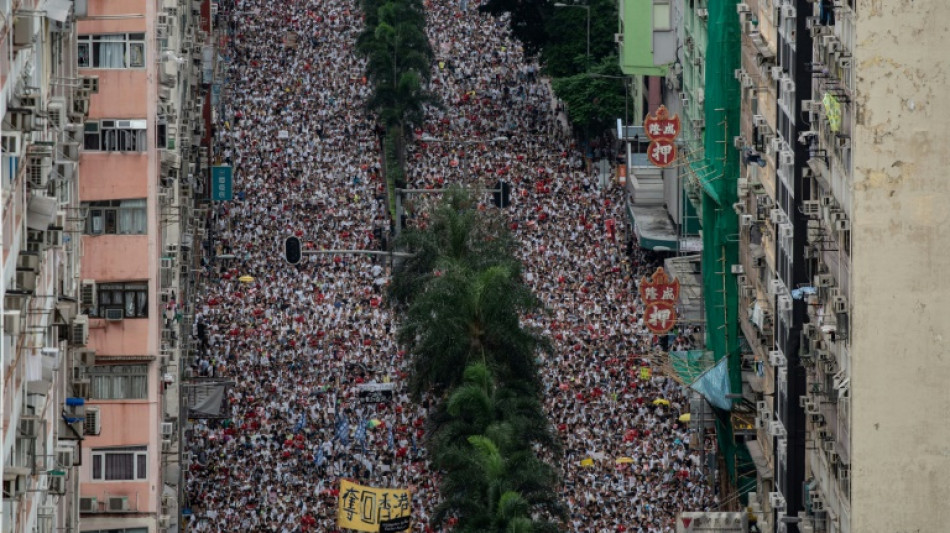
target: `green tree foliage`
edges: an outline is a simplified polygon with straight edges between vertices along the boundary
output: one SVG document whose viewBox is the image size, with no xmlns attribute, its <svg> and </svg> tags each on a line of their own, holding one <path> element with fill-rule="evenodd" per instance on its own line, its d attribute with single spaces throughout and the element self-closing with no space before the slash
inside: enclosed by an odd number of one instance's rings
<svg viewBox="0 0 950 533">
<path fill-rule="evenodd" d="M 487 0 L 479 9 L 483 12 L 496 16 L 506 13 L 510 14 L 510 26 L 514 36 L 521 42 L 527 56 L 532 57 L 539 53 L 548 41 L 549 37 L 547 27 L 545 23 L 550 17 L 554 9 L 553 4 L 545 0 Z"/>
<path fill-rule="evenodd" d="M 414 296 L 421 294 L 425 285 L 435 277 L 436 273 L 447 269 L 454 263 L 466 264 L 475 270 L 481 270 L 490 266 L 506 264 L 520 280 L 522 264 L 514 258 L 516 244 L 502 218 L 477 210 L 477 204 L 470 193 L 456 186 L 450 186 L 443 194 L 443 199 L 428 215 L 425 230 L 410 228 L 402 234 L 397 246 L 413 253 L 413 257 L 405 260 L 390 285 L 389 296 L 398 306 L 406 306 Z"/>
<path fill-rule="evenodd" d="M 567 105 L 572 123 L 585 131 L 599 132 L 612 126 L 616 119 L 625 115 L 625 91 L 617 57 L 612 56 L 604 59 L 597 65 L 592 68 L 589 74 L 583 73 L 567 77 L 554 79 L 551 84 L 555 92 Z"/>
<path fill-rule="evenodd" d="M 408 229 L 398 244 L 415 254 L 395 270 L 389 299 L 403 317 L 397 339 L 411 353 L 409 390 L 417 400 L 426 394 L 437 400 L 428 420 L 426 444 L 434 466 L 440 473 L 442 502 L 434 512 L 432 522 L 436 526 L 453 517 L 458 520 L 454 531 L 512 533 L 557 531 L 557 520 L 565 516 L 558 499 L 556 471 L 541 457 L 556 458 L 560 453 L 559 443 L 544 412 L 536 355 L 550 346 L 539 334 L 521 326 L 521 316 L 542 311 L 540 303 L 522 280 L 522 265 L 515 257 L 515 244 L 497 212 L 479 210 L 472 194 L 455 187 L 446 192 L 442 202 L 432 210 L 423 229 Z"/>
<path fill-rule="evenodd" d="M 404 174 L 406 135 L 411 126 L 422 123 L 424 104 L 435 103 L 432 93 L 427 90 L 431 66 L 434 56 L 425 33 L 425 14 L 420 0 L 364 0 L 362 6 L 366 15 L 366 24 L 357 41 L 357 50 L 367 58 L 366 73 L 373 86 L 372 92 L 367 102 L 367 108 L 376 113 L 379 121 L 391 135 L 390 141 L 396 161 L 387 161 L 387 167 L 393 164 L 398 166 L 399 174 Z"/>
<path fill-rule="evenodd" d="M 545 22 L 548 37 L 541 51 L 540 60 L 545 73 L 553 78 L 565 77 L 585 72 L 588 67 L 586 55 L 587 51 L 587 10 L 577 7 L 557 7 Z M 617 30 L 618 13 L 616 0 L 591 0 L 588 2 L 581 2 L 576 5 L 590 5 L 590 66 L 596 65 L 607 56 L 617 56 L 617 47 L 613 37 Z M 565 0 L 564 4 L 572 4 L 571 0 Z"/>
</svg>

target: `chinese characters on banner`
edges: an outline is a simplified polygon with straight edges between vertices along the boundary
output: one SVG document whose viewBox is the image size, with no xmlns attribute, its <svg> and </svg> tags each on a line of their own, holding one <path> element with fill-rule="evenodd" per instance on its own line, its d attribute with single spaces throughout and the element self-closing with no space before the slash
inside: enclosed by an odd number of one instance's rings
<svg viewBox="0 0 950 533">
<path fill-rule="evenodd" d="M 342 479 L 339 494 L 338 527 L 374 533 L 380 532 L 380 523 L 392 521 L 397 518 L 408 517 L 411 511 L 411 501 L 409 492 L 405 489 L 385 489 L 359 485 Z M 404 531 L 409 531 L 408 525 Z"/>
<path fill-rule="evenodd" d="M 664 334 L 670 331 L 676 323 L 676 311 L 674 306 L 679 296 L 679 280 L 671 279 L 662 267 L 658 267 L 650 279 L 643 277 L 640 282 L 639 291 L 644 304 L 644 322 L 648 329 L 655 334 Z"/>
<path fill-rule="evenodd" d="M 670 117 L 666 108 L 661 105 L 657 110 L 655 115 L 648 115 L 644 121 L 644 129 L 646 136 L 651 140 L 647 152 L 648 158 L 652 164 L 658 167 L 666 167 L 672 164 L 676 156 L 676 150 L 674 142 L 680 131 L 680 120 L 678 115 Z"/>
</svg>

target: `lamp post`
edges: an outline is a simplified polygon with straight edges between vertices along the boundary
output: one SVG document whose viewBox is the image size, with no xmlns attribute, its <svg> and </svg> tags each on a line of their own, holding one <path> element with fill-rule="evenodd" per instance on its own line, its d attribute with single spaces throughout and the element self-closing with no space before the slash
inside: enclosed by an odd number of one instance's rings
<svg viewBox="0 0 950 533">
<path fill-rule="evenodd" d="M 591 20 L 590 5 L 568 4 L 557 2 L 553 4 L 555 8 L 572 7 L 585 9 L 587 13 L 586 30 L 586 70 L 589 71 L 590 65 L 590 22 Z"/>
</svg>

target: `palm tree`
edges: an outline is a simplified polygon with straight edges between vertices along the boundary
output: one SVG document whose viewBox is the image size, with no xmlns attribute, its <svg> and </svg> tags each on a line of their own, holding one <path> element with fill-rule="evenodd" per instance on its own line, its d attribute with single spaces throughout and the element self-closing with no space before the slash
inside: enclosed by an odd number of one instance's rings
<svg viewBox="0 0 950 533">
<path fill-rule="evenodd" d="M 461 383 L 463 369 L 471 362 L 483 362 L 505 383 L 515 380 L 529 380 L 539 388 L 535 352 L 544 345 L 540 336 L 521 327 L 520 314 L 538 310 L 540 303 L 507 265 L 497 265 L 477 272 L 456 263 L 428 282 L 423 292 L 413 299 L 398 333 L 398 338 L 413 356 L 409 390 L 418 398 L 425 391 L 431 391 L 438 396 Z"/>
<path fill-rule="evenodd" d="M 401 306 L 408 305 L 414 296 L 421 294 L 426 283 L 454 263 L 466 264 L 476 271 L 504 263 L 521 279 L 521 264 L 515 257 L 516 243 L 501 217 L 477 210 L 477 203 L 471 193 L 457 186 L 450 186 L 444 193 L 441 202 L 429 213 L 425 229 L 410 228 L 402 234 L 396 244 L 397 248 L 412 252 L 413 256 L 405 260 L 396 271 L 389 289 L 390 300 Z"/>
<path fill-rule="evenodd" d="M 560 454 L 560 446 L 552 430 L 540 400 L 531 380 L 525 381 L 516 380 L 503 385 L 496 385 L 490 370 L 484 363 L 472 363 L 464 370 L 463 384 L 452 392 L 445 401 L 440 403 L 430 416 L 428 428 L 429 439 L 428 444 L 434 455 L 438 456 L 440 450 L 449 448 L 452 443 L 462 442 L 474 435 L 491 433 L 493 425 L 501 424 L 509 427 L 515 441 L 524 449 L 533 448 L 537 445 L 554 458 Z"/>
<path fill-rule="evenodd" d="M 451 516 L 459 518 L 456 530 L 466 532 L 551 531 L 556 531 L 556 523 L 546 518 L 533 519 L 531 515 L 546 516 L 557 509 L 554 474 L 549 466 L 538 459 L 529 451 L 510 449 L 514 440 L 503 426 L 496 426 L 490 435 L 474 435 L 442 452 L 434 463 L 444 471 L 439 487 L 443 500 L 436 508 L 432 518 L 432 524 L 439 524 Z"/>
<path fill-rule="evenodd" d="M 357 42 L 357 50 L 367 57 L 366 72 L 374 87 L 367 104 L 368 109 L 376 112 L 382 125 L 388 130 L 396 132 L 394 139 L 399 168 L 405 168 L 405 134 L 411 126 L 422 122 L 424 105 L 435 101 L 433 95 L 426 90 L 434 56 L 425 32 L 425 15 L 419 0 L 390 0 L 382 3 L 378 0 L 365 0 L 363 5 L 367 15 L 367 23 Z"/>
</svg>

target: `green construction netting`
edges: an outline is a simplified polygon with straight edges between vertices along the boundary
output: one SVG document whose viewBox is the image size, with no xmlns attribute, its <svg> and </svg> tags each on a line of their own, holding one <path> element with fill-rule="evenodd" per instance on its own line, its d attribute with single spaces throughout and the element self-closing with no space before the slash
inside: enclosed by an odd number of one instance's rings
<svg viewBox="0 0 950 533">
<path fill-rule="evenodd" d="M 706 322 L 707 350 L 712 350 L 717 361 L 728 356 L 729 375 L 732 392 L 741 392 L 741 356 L 739 344 L 738 293 L 735 279 L 731 272 L 731 265 L 738 263 L 738 218 L 732 206 L 737 200 L 737 182 L 739 174 L 739 155 L 731 140 L 739 134 L 740 102 L 740 86 L 733 73 L 741 66 L 741 38 L 735 0 L 710 0 L 708 7 L 708 39 L 706 59 L 704 160 L 695 167 L 701 169 L 703 238 L 702 267 Z M 719 416 L 717 420 L 717 430 L 721 452 L 725 460 L 730 483 L 736 484 L 736 448 L 730 416 Z"/>
</svg>

